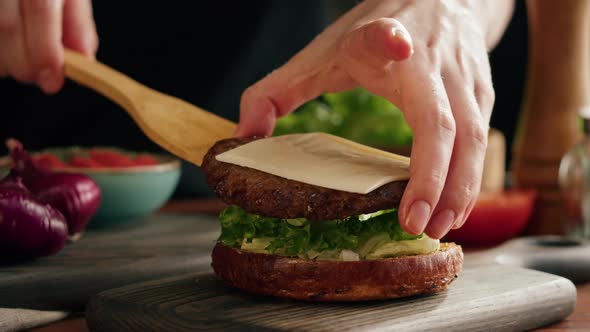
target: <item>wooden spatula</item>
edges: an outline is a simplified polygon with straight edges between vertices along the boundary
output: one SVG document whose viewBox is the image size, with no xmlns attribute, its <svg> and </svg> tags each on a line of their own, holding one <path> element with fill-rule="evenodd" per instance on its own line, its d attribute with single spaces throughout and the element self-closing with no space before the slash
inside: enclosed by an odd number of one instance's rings
<svg viewBox="0 0 590 332">
<path fill-rule="evenodd" d="M 200 166 L 203 158 L 210 147 L 217 141 L 221 139 L 231 137 L 236 127 L 234 123 L 177 98 L 156 91 L 143 85 L 123 74 L 99 62 L 91 60 L 71 50 L 65 50 L 65 76 L 100 93 L 124 108 L 142 130 L 151 140 L 178 157 Z"/>
</svg>

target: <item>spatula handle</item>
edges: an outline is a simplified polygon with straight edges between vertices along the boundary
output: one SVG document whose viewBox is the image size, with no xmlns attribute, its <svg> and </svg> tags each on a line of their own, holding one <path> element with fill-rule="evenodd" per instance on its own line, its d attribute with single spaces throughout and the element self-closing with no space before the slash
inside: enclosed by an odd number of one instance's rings
<svg viewBox="0 0 590 332">
<path fill-rule="evenodd" d="M 132 111 L 133 96 L 137 95 L 138 91 L 146 88 L 138 82 L 119 72 L 97 61 L 88 58 L 72 50 L 64 49 L 64 58 L 65 76 L 84 86 L 88 87 L 96 91 L 120 105 L 128 111 Z"/>
</svg>

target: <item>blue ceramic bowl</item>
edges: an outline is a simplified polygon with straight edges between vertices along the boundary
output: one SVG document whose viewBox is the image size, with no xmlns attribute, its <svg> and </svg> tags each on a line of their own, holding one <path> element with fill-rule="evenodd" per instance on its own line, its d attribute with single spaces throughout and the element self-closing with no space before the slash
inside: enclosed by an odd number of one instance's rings
<svg viewBox="0 0 590 332">
<path fill-rule="evenodd" d="M 149 154 L 159 162 L 155 165 L 122 167 L 110 167 L 92 168 L 72 167 L 68 166 L 55 170 L 62 172 L 82 173 L 91 177 L 99 185 L 102 195 L 102 199 L 97 212 L 88 225 L 89 228 L 100 228 L 138 219 L 147 215 L 157 210 L 169 200 L 178 184 L 181 172 L 180 161 L 169 156 L 154 154 Z M 69 148 L 56 148 L 44 150 L 65 160 L 72 156 L 88 154 L 85 148 L 71 147 Z M 0 161 L 0 173 L 7 173 L 11 160 L 7 157 L 2 157 Z M 133 155 L 136 153 L 115 149 L 127 155 Z M 6 174 L 0 174 L 1 178 Z"/>
<path fill-rule="evenodd" d="M 102 195 L 101 203 L 98 211 L 89 224 L 88 228 L 100 228 L 116 224 L 132 221 L 149 214 L 155 211 L 168 201 L 176 188 L 181 174 L 180 162 L 170 157 L 159 156 L 160 163 L 156 165 L 144 166 L 98 168 L 94 169 L 65 167 L 62 171 L 81 173 L 88 175 L 99 185 Z"/>
<path fill-rule="evenodd" d="M 101 203 L 97 212 L 89 224 L 88 228 L 101 228 L 136 220 L 157 210 L 170 199 L 178 184 L 181 173 L 181 165 L 180 161 L 169 156 L 149 154 L 158 160 L 158 164 L 154 165 L 125 167 L 85 168 L 68 166 L 57 170 L 67 172 L 82 173 L 88 175 L 99 185 L 102 195 Z M 58 156 L 66 157 L 86 153 L 84 148 L 73 147 L 71 148 L 55 148 L 46 150 Z M 0 162 L 0 179 L 8 173 L 10 162 L 9 157 L 1 157 Z"/>
</svg>

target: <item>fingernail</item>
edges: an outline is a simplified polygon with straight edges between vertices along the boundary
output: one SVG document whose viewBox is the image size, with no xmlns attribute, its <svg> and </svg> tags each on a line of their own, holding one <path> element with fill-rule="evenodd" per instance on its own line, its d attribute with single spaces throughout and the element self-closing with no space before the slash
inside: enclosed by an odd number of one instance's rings
<svg viewBox="0 0 590 332">
<path fill-rule="evenodd" d="M 392 28 L 392 32 L 393 36 L 397 36 L 408 41 L 410 41 L 410 38 L 407 32 L 404 30 L 397 27 L 393 27 L 395 28 Z"/>
<path fill-rule="evenodd" d="M 422 233 L 428 222 L 429 216 L 430 218 L 431 209 L 430 205 L 424 201 L 415 201 L 411 206 L 405 222 L 408 229 L 412 230 L 414 234 L 418 234 Z"/>
<path fill-rule="evenodd" d="M 431 237 L 438 239 L 442 238 L 452 228 L 455 223 L 456 215 L 453 210 L 448 209 L 439 212 L 433 217 L 429 224 Z"/>
<path fill-rule="evenodd" d="M 452 226 L 451 230 L 452 229 L 458 229 L 462 227 L 466 221 L 466 217 L 464 215 L 461 219 L 457 219 Z"/>
<path fill-rule="evenodd" d="M 411 37 L 406 30 L 398 28 L 393 28 L 392 31 L 393 36 L 397 36 L 402 39 L 403 39 L 408 42 L 408 44 L 412 45 L 412 41 Z"/>
<path fill-rule="evenodd" d="M 412 39 L 406 30 L 395 27 L 392 30 L 392 34 L 395 38 L 396 36 L 399 38 L 404 40 L 409 46 L 409 54 L 406 56 L 411 56 L 414 52 Z M 400 52 L 404 50 L 404 48 L 400 48 Z M 403 55 L 400 60 L 404 59 Z M 405 47 L 405 44 L 401 46 Z"/>
</svg>

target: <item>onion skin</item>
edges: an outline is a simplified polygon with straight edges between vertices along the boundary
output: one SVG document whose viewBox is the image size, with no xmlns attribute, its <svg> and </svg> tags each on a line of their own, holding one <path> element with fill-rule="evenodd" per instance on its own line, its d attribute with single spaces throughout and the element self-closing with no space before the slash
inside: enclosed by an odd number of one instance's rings
<svg viewBox="0 0 590 332">
<path fill-rule="evenodd" d="M 42 202 L 49 204 L 61 212 L 67 221 L 70 236 L 74 236 L 82 232 L 90 220 L 98 210 L 101 199 L 100 187 L 87 175 L 54 171 L 40 167 L 34 162 L 29 154 L 25 152 L 21 143 L 13 139 L 6 141 L 14 163 L 12 174 L 22 177 L 24 185 Z"/>
<path fill-rule="evenodd" d="M 70 235 L 74 235 L 83 231 L 90 220 L 97 211 L 100 204 L 101 196 L 100 190 L 96 183 L 86 175 L 69 173 L 48 172 L 47 176 L 41 177 L 34 181 L 24 182 L 27 186 L 36 196 L 39 200 L 52 206 L 61 212 L 67 221 Z"/>
<path fill-rule="evenodd" d="M 0 247 L 2 259 L 11 259 L 23 257 L 28 258 L 51 255 L 61 250 L 65 245 L 67 241 L 68 230 L 66 220 L 60 212 L 48 204 L 43 203 L 33 197 L 23 185 L 19 177 L 10 176 L 0 182 Z"/>
</svg>

